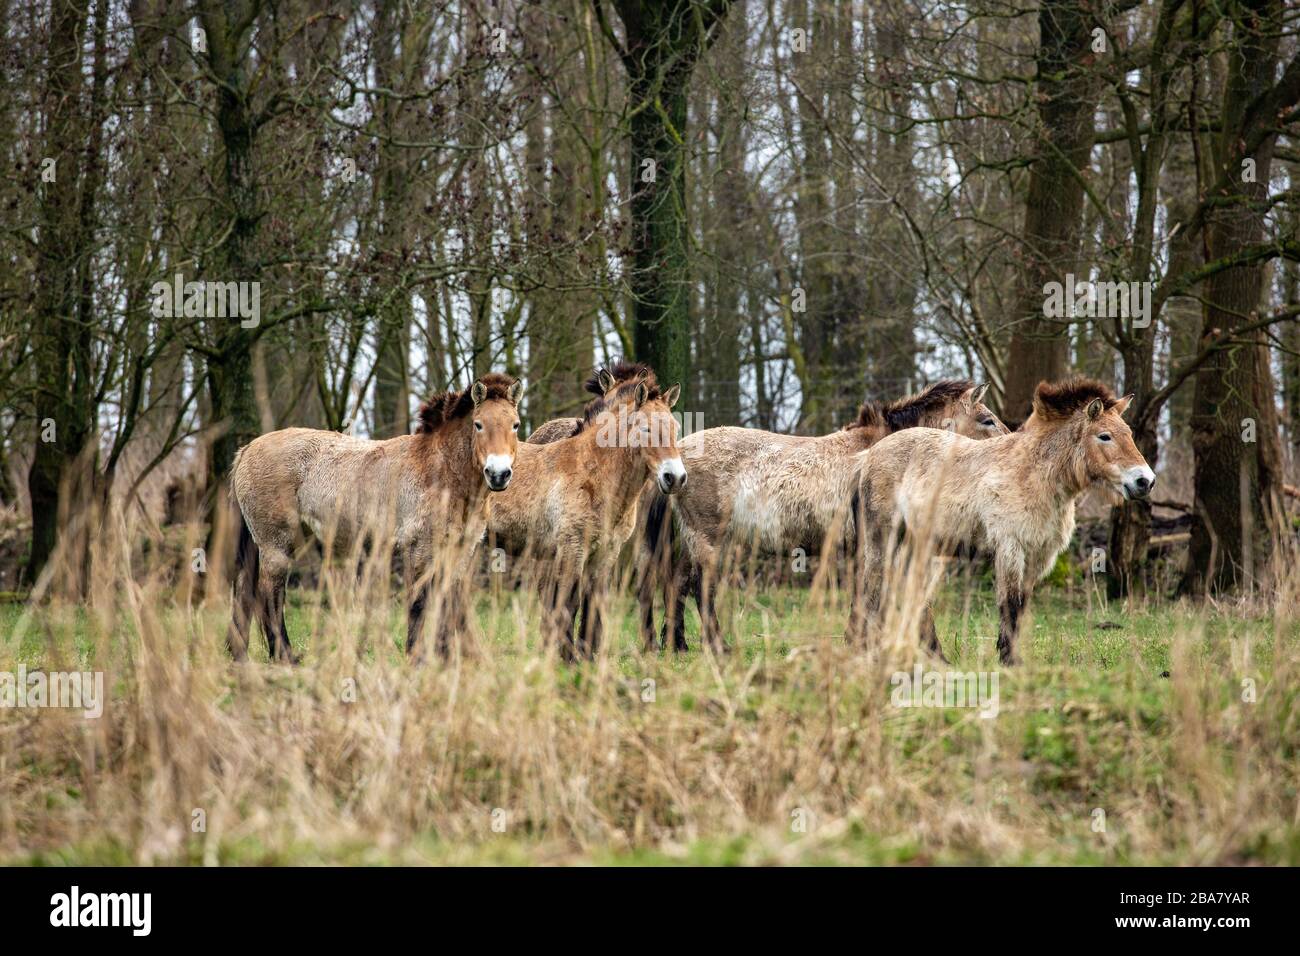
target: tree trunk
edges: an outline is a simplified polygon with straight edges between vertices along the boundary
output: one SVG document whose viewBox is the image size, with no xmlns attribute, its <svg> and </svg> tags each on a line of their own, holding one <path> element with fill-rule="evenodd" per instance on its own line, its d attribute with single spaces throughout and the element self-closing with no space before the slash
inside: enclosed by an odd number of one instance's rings
<svg viewBox="0 0 1300 956">
<path fill-rule="evenodd" d="M 1195 465 L 1195 510 L 1187 571 L 1181 589 L 1194 596 L 1247 583 L 1257 575 L 1268 540 L 1271 515 L 1279 489 L 1280 452 L 1272 382 L 1261 332 L 1232 333 L 1258 316 L 1265 266 L 1251 263 L 1215 272 L 1205 281 L 1202 344 L 1230 336 L 1239 343 L 1216 350 L 1196 373 L 1192 424 Z M 1225 124 L 1216 147 L 1216 172 L 1226 173 L 1225 203 L 1217 204 L 1206 219 L 1205 238 L 1208 259 L 1212 262 L 1261 241 L 1276 132 L 1263 136 L 1252 153 L 1245 154 L 1247 139 L 1238 123 Z M 1243 120 L 1256 100 L 1273 86 L 1282 6 L 1280 0 L 1256 0 L 1235 21 L 1221 116 Z M 1254 176 L 1243 176 L 1245 159 L 1254 162 Z"/>
<path fill-rule="evenodd" d="M 710 32 L 729 6 L 729 0 L 616 0 L 615 7 L 625 28 L 626 47 L 619 51 L 629 78 L 629 100 L 631 253 L 626 275 L 633 302 L 632 340 L 637 360 L 651 364 L 662 382 L 680 382 L 685 390 L 689 387 L 691 358 L 690 238 L 687 217 L 686 171 L 688 88 L 694 66 L 710 40 Z M 690 408 L 695 396 L 687 396 L 681 407 Z"/>
<path fill-rule="evenodd" d="M 218 281 L 259 282 L 261 269 L 255 246 L 262 214 L 254 158 L 256 130 L 245 63 L 250 51 L 245 39 L 256 18 L 256 10 L 249 2 L 218 4 L 213 0 L 203 0 L 199 6 L 201 22 L 206 33 L 211 68 L 220 83 L 217 92 L 217 125 L 224 156 L 222 187 L 224 206 L 233 218 L 224 241 L 214 253 Z M 212 351 L 207 360 L 208 388 L 212 420 L 219 427 L 208 460 L 208 495 L 220 500 L 219 489 L 228 474 L 237 450 L 259 434 L 259 414 L 254 392 L 252 350 L 256 330 L 243 328 L 238 318 L 217 318 L 208 320 Z"/>
<path fill-rule="evenodd" d="M 410 294 L 406 287 L 409 246 L 405 228 L 410 203 L 406 185 L 409 180 L 402 163 L 404 149 L 391 143 L 403 130 L 397 119 L 402 106 L 384 94 L 377 99 L 377 122 L 381 135 L 377 144 L 378 166 L 375 184 L 378 230 L 374 243 L 381 274 L 396 274 L 400 279 L 396 288 L 381 288 L 375 322 L 376 362 L 374 392 L 373 438 L 385 439 L 410 432 L 408 361 L 412 315 Z M 406 67 L 415 53 L 402 42 L 400 60 L 398 54 L 399 39 L 404 41 L 401 18 L 407 9 L 401 5 L 378 4 L 373 45 L 377 85 L 382 89 L 405 89 L 410 78 Z"/>
<path fill-rule="evenodd" d="M 746 0 L 740 0 L 735 14 L 721 42 L 727 46 L 718 60 L 720 91 L 711 94 L 717 142 L 717 166 L 714 171 L 715 199 L 705 199 L 705 214 L 711 219 L 715 269 L 712 285 L 713 299 L 700 337 L 699 364 L 705 386 L 697 398 L 698 411 L 705 417 L 705 426 L 740 425 L 741 301 L 745 250 L 742 243 L 746 205 L 745 154 L 745 126 L 742 121 L 743 107 L 739 101 L 743 80 Z"/>
<path fill-rule="evenodd" d="M 46 133 L 43 160 L 50 161 L 53 180 L 40 182 L 40 230 L 37 249 L 39 268 L 35 296 L 36 329 L 33 336 L 36 377 L 35 403 L 36 445 L 27 480 L 33 519 L 33 539 L 26 575 L 33 582 L 48 563 L 58 539 L 61 515 L 66 516 L 74 469 L 81 466 L 93 438 L 94 412 L 91 401 L 89 326 L 78 328 L 77 315 L 81 294 L 79 275 L 92 238 L 81 229 L 80 183 L 83 127 L 81 116 L 82 64 L 80 34 L 86 23 L 88 9 L 85 3 L 63 2 L 54 4 L 51 14 L 45 113 Z"/>
<path fill-rule="evenodd" d="M 924 177 L 914 169 L 915 154 L 911 120 L 912 95 L 907 76 L 906 24 L 904 12 L 876 9 L 874 34 L 886 117 L 876 134 L 881 176 L 892 195 L 891 201 L 873 204 L 877 222 L 872 232 L 875 244 L 887 265 L 871 276 L 872 300 L 877 313 L 872 324 L 881 330 L 871 343 L 873 381 L 879 398 L 889 400 L 905 394 L 917 384 L 915 314 L 918 283 L 912 265 L 903 259 L 893 259 L 907 251 L 911 242 L 892 200 L 912 209 L 917 185 Z M 837 205 L 844 209 L 850 197 L 839 195 L 837 189 Z M 843 409 L 851 414 L 856 408 Z"/>
<path fill-rule="evenodd" d="M 1062 378 L 1069 366 L 1069 324 L 1043 315 L 1043 285 L 1077 271 L 1084 190 L 1080 177 L 1086 174 L 1095 134 L 1094 120 L 1100 86 L 1094 69 L 1091 29 L 1097 24 L 1083 0 L 1044 0 L 1039 12 L 1040 41 L 1036 86 L 1043 143 L 1030 170 L 1023 229 L 1025 266 L 1022 271 L 1013 314 L 1016 321 L 1010 340 L 1008 370 L 1003 401 L 1004 417 L 1013 428 L 1029 416 L 1033 391 L 1039 381 Z"/>
</svg>

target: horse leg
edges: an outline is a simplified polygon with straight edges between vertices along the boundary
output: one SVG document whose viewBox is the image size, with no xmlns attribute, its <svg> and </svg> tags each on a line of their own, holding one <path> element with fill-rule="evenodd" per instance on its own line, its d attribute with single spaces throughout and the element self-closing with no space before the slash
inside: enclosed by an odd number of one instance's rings
<svg viewBox="0 0 1300 956">
<path fill-rule="evenodd" d="M 1004 587 L 999 581 L 999 635 L 997 644 L 1000 662 L 1004 665 L 1012 665 L 1016 662 L 1015 643 L 1019 633 L 1021 619 L 1029 594 L 1022 588 L 1008 585 Z"/>
<path fill-rule="evenodd" d="M 576 584 L 568 573 L 557 567 L 552 567 L 546 571 L 539 583 L 539 595 L 545 640 L 556 644 L 560 658 L 567 663 L 575 662 L 573 627 L 576 610 L 573 606 L 573 593 L 576 589 Z"/>
<path fill-rule="evenodd" d="M 297 664 L 284 623 L 284 603 L 286 582 L 291 561 L 288 554 L 274 547 L 263 548 L 258 587 L 258 607 L 260 623 L 267 642 L 269 660 Z"/>
<path fill-rule="evenodd" d="M 227 646 L 234 660 L 245 662 L 248 658 L 248 647 L 251 622 L 258 600 L 258 585 L 260 552 L 241 513 L 241 526 L 236 556 L 236 572 L 232 587 L 232 619 L 227 634 Z"/>
<path fill-rule="evenodd" d="M 686 613 L 686 600 L 688 588 L 692 591 L 697 603 L 697 608 L 702 606 L 700 591 L 700 577 L 697 570 L 690 569 L 675 573 L 670 591 L 666 596 L 666 601 L 671 599 L 671 612 L 665 621 L 665 630 L 664 641 L 666 646 L 669 621 L 671 621 L 673 647 L 674 653 L 684 653 L 690 650 L 685 631 Z"/>
<path fill-rule="evenodd" d="M 1011 588 L 998 599 L 997 606 L 998 619 L 997 634 L 997 656 L 999 661 L 1008 665 L 1015 663 L 1015 641 L 1021 632 L 1021 618 L 1028 595 L 1017 588 Z"/>
<path fill-rule="evenodd" d="M 869 644 L 869 635 L 878 618 L 884 566 L 884 539 L 878 519 L 865 504 L 866 492 L 864 487 L 860 502 L 855 500 L 855 525 L 856 553 L 854 575 L 854 589 L 849 620 L 846 630 L 846 640 L 850 643 Z"/>
<path fill-rule="evenodd" d="M 444 587 L 443 613 L 438 623 L 435 640 L 435 651 L 441 660 L 450 660 L 453 640 L 458 640 L 463 633 L 467 616 L 465 595 L 456 581 Z"/>
<path fill-rule="evenodd" d="M 604 620 L 606 593 L 601 583 L 604 579 L 604 572 L 600 572 L 598 577 L 591 579 L 593 583 L 583 588 L 581 599 L 581 612 L 580 649 L 583 656 L 588 659 L 594 659 L 603 638 Z"/>
<path fill-rule="evenodd" d="M 928 602 L 923 607 L 921 614 L 920 627 L 920 636 L 922 644 L 931 652 L 937 656 L 944 663 L 951 663 L 943 651 L 938 636 L 932 608 Z"/>
<path fill-rule="evenodd" d="M 581 597 L 577 578 L 566 575 L 557 582 L 553 614 L 559 638 L 561 658 L 568 663 L 576 663 L 581 657 L 580 649 L 574 634 L 575 625 Z"/>
<path fill-rule="evenodd" d="M 659 642 L 660 648 L 667 648 L 671 634 L 673 650 L 680 653 L 689 650 L 685 635 L 686 590 L 689 583 L 689 573 L 683 562 L 673 569 L 671 575 L 664 578 L 663 596 L 665 615 Z"/>
<path fill-rule="evenodd" d="M 282 649 L 290 663 L 297 664 L 301 662 L 301 656 L 293 651 L 287 632 L 287 623 L 285 617 L 286 596 L 287 588 L 287 574 L 280 581 L 274 595 L 272 607 L 272 618 L 278 625 L 278 631 Z"/>
<path fill-rule="evenodd" d="M 703 640 L 715 654 L 720 654 L 726 651 L 716 613 L 715 594 L 717 586 L 719 565 L 719 553 L 717 548 L 700 542 L 697 557 L 698 588 L 696 598 L 701 620 L 701 632 Z"/>
<path fill-rule="evenodd" d="M 662 642 L 657 640 L 654 629 L 654 590 L 656 582 L 661 576 L 657 561 L 652 559 L 649 563 L 643 563 L 638 583 L 638 598 L 640 633 L 643 651 L 647 653 L 662 649 Z"/>
<path fill-rule="evenodd" d="M 236 582 L 232 607 L 232 618 L 227 634 L 227 647 L 235 661 L 246 661 L 248 657 L 249 630 L 258 599 L 256 579 L 251 575 L 241 573 Z"/>
<path fill-rule="evenodd" d="M 407 595 L 407 629 L 406 650 L 407 656 L 414 656 L 422 640 L 427 607 L 431 586 L 427 569 L 412 548 L 407 550 L 404 556 L 403 565 Z"/>
</svg>

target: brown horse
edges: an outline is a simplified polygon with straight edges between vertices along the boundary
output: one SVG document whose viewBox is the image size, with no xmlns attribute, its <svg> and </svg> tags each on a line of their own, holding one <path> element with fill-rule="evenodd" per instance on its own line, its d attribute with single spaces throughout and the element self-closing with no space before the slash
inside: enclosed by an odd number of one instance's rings
<svg viewBox="0 0 1300 956">
<path fill-rule="evenodd" d="M 931 547 L 946 550 L 961 545 L 993 553 L 1000 615 L 998 649 L 1001 662 L 1012 664 L 1022 614 L 1035 584 L 1051 570 L 1059 553 L 1067 546 L 1075 528 L 1075 500 L 1092 484 L 1108 488 L 1128 499 L 1148 496 L 1156 478 L 1133 442 L 1131 431 L 1121 417 L 1132 397 L 1117 399 L 1106 385 L 1082 377 L 1055 384 L 1041 383 L 1035 391 L 1032 414 L 1020 431 L 979 443 L 956 434 L 920 429 L 888 436 L 859 457 L 859 480 L 853 497 L 858 529 L 857 587 L 847 635 L 854 640 L 878 626 L 888 548 L 902 528 L 922 555 Z M 927 607 L 922 614 L 922 637 L 932 650 L 940 650 L 932 615 Z"/>
<path fill-rule="evenodd" d="M 567 658 L 593 655 L 601 640 L 605 598 L 619 552 L 633 531 L 637 501 L 644 485 L 651 479 L 664 495 L 673 495 L 686 485 L 687 476 L 676 443 L 676 423 L 670 411 L 681 390 L 676 385 L 662 392 L 652 370 L 644 365 L 617 363 L 610 369 L 598 369 L 584 386 L 597 397 L 589 403 L 573 435 L 545 444 L 520 444 L 515 479 L 508 490 L 495 498 L 489 524 L 493 539 L 508 550 L 544 558 L 545 572 L 540 581 L 549 632 L 560 639 L 561 653 Z M 580 606 L 582 611 L 581 631 L 575 643 L 573 631 Z"/>
<path fill-rule="evenodd" d="M 655 584 L 663 584 L 666 616 L 660 647 L 672 631 L 674 650 L 687 650 L 684 621 L 686 592 L 693 591 L 700 614 L 703 638 L 716 650 L 723 649 L 714 604 L 714 589 L 725 545 L 747 546 L 753 551 L 786 555 L 796 548 L 815 554 L 829 536 L 838 535 L 837 545 L 847 547 L 852 531 L 852 516 L 846 512 L 850 493 L 856 481 L 856 456 L 886 435 L 915 427 L 942 428 L 973 438 L 993 437 L 1008 430 L 981 401 L 988 386 L 961 380 L 941 380 L 914 396 L 883 406 L 865 402 L 854 422 L 839 431 L 817 437 L 778 434 L 750 428 L 722 427 L 698 431 L 681 440 L 682 451 L 692 482 L 672 503 L 670 520 L 667 500 L 653 488 L 646 488 L 641 504 L 639 605 L 642 637 L 646 650 L 656 647 L 653 612 Z M 676 555 L 672 537 L 680 537 L 682 555 Z"/>
<path fill-rule="evenodd" d="M 472 553 L 487 524 L 489 494 L 509 487 L 517 447 L 518 403 L 523 385 L 506 376 L 491 373 L 476 381 L 468 390 L 437 395 L 421 406 L 416 433 L 383 441 L 367 440 L 325 430 L 287 428 L 256 438 L 237 453 L 231 475 L 231 493 L 241 513 L 232 620 L 226 641 L 235 659 L 246 659 L 249 622 L 255 608 L 273 660 L 294 660 L 284 621 L 284 592 L 295 541 L 304 524 L 330 547 L 343 550 L 361 542 L 392 547 L 401 553 L 408 592 L 408 653 L 419 643 L 428 600 L 437 577 L 446 603 L 439 616 L 437 650 L 446 655 L 452 634 L 465 622 L 464 584 L 470 577 Z"/>
</svg>

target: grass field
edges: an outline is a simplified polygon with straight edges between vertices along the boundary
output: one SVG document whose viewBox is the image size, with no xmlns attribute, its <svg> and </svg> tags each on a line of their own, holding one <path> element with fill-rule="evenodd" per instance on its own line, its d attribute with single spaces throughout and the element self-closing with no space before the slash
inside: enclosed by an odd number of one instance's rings
<svg viewBox="0 0 1300 956">
<path fill-rule="evenodd" d="M 0 861 L 8 863 L 753 863 L 1300 864 L 1299 637 L 1294 621 L 1239 605 L 1206 610 L 1167 604 L 1107 605 L 1090 589 L 1041 591 L 1016 669 L 997 668 L 995 606 L 986 590 L 953 587 L 941 594 L 939 628 L 954 670 L 997 674 L 997 715 L 987 719 L 972 707 L 896 707 L 890 678 L 920 658 L 907 644 L 870 654 L 843 646 L 844 605 L 819 591 L 734 592 L 721 608 L 736 651 L 719 660 L 700 652 L 691 615 L 691 654 L 642 655 L 629 601 L 620 600 L 621 628 L 597 662 L 570 668 L 536 644 L 531 598 L 507 591 L 478 601 L 482 636 L 451 664 L 412 666 L 401 652 L 400 602 L 381 585 L 295 594 L 288 624 L 304 666 L 231 665 L 224 652 L 227 605 L 189 610 L 160 588 L 121 580 L 104 586 L 87 607 L 0 605 L 0 670 L 103 670 L 108 701 L 99 720 L 64 709 L 0 709 Z"/>
</svg>

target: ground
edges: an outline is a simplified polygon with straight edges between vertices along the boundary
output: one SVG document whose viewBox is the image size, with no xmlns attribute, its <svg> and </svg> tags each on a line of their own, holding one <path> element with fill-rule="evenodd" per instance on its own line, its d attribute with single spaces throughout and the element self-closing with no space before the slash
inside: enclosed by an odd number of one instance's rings
<svg viewBox="0 0 1300 956">
<path fill-rule="evenodd" d="M 0 863 L 723 863 L 1299 864 L 1298 784 L 1300 628 L 1263 604 L 1198 608 L 1159 601 L 1106 604 L 1100 589 L 1080 583 L 1039 593 L 1018 668 L 998 668 L 994 644 L 997 616 L 987 585 L 976 582 L 942 591 L 938 626 L 951 667 L 900 643 L 871 654 L 842 645 L 845 606 L 834 594 L 798 589 L 735 594 L 721 607 L 736 650 L 720 661 L 700 652 L 692 613 L 690 654 L 642 655 L 630 602 L 619 599 L 620 631 L 598 663 L 569 668 L 537 646 L 534 608 L 528 596 L 504 591 L 478 601 L 482 637 L 455 663 L 411 665 L 399 650 L 405 629 L 394 597 L 379 587 L 296 594 L 287 622 L 303 666 L 231 665 L 223 649 L 227 605 L 188 611 L 171 592 L 125 585 L 85 607 L 0 605 L 0 671 L 102 668 L 110 688 L 104 717 L 93 721 L 64 710 L 0 710 Z M 960 706 L 899 706 L 895 675 L 925 670 L 974 672 L 997 678 L 997 716 Z"/>
</svg>

